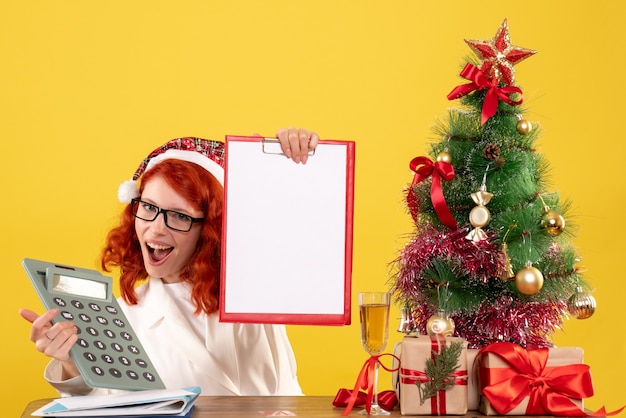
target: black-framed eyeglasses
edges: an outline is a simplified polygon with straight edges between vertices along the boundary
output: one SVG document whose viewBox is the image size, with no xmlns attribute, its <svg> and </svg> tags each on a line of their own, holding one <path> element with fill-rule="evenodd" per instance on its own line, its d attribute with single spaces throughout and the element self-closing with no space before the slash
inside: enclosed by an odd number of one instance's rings
<svg viewBox="0 0 626 418">
<path fill-rule="evenodd" d="M 131 209 L 132 215 L 141 220 L 152 222 L 162 213 L 164 218 L 165 225 L 170 229 L 182 232 L 189 232 L 194 223 L 204 222 L 205 218 L 195 218 L 183 213 L 171 210 L 165 210 L 151 203 L 136 198 L 131 200 Z"/>
</svg>

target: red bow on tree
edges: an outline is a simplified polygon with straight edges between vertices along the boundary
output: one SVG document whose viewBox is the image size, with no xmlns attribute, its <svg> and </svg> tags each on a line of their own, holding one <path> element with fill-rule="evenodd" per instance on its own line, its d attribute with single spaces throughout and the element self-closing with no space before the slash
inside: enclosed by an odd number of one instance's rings
<svg viewBox="0 0 626 418">
<path fill-rule="evenodd" d="M 432 175 L 431 194 L 431 200 L 435 211 L 441 222 L 450 229 L 457 229 L 457 224 L 448 207 L 445 200 L 441 184 L 441 178 L 447 181 L 451 180 L 455 177 L 454 169 L 451 163 L 443 161 L 438 161 L 434 162 L 425 156 L 421 156 L 413 159 L 410 163 L 410 169 L 415 173 L 412 185 L 413 186 Z"/>
<path fill-rule="evenodd" d="M 518 105 L 522 103 L 523 99 L 522 90 L 515 86 L 511 86 L 499 87 L 497 78 L 490 79 L 483 71 L 472 64 L 467 63 L 460 75 L 472 82 L 455 87 L 447 96 L 450 101 L 466 95 L 476 90 L 487 90 L 483 104 L 481 119 L 481 125 L 484 125 L 487 120 L 496 113 L 499 99 L 500 100 L 510 105 Z M 520 93 L 520 100 L 514 100 L 509 96 L 514 93 Z"/>
</svg>

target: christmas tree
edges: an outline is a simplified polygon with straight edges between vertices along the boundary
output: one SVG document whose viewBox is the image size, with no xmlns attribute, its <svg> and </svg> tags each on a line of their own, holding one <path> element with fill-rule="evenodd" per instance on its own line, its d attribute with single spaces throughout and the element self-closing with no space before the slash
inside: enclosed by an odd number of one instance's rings
<svg viewBox="0 0 626 418">
<path fill-rule="evenodd" d="M 415 225 L 415 231 L 395 262 L 391 290 L 403 310 L 402 331 L 426 334 L 441 333 L 465 338 L 471 348 L 480 348 L 494 342 L 504 341 L 516 343 L 524 347 L 553 347 L 551 338 L 569 316 L 581 319 L 591 316 L 595 309 L 595 302 L 581 271 L 579 256 L 571 242 L 575 235 L 568 216 L 569 202 L 547 188 L 546 175 L 550 164 L 534 149 L 542 129 L 524 119 L 523 90 L 516 85 L 514 66 L 537 52 L 512 45 L 506 19 L 490 41 L 465 40 L 477 57 L 470 58 L 461 72 L 464 82 L 449 92 L 448 99 L 460 101 L 461 106 L 450 110 L 433 128 L 438 141 L 430 144 L 429 156 L 416 157 L 409 163 L 415 177 L 406 191 L 406 203 Z"/>
</svg>

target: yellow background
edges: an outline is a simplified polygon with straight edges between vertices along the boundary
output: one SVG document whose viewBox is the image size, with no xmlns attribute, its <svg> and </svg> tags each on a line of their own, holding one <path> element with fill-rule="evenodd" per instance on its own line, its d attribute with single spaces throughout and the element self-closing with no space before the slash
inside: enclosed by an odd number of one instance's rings
<svg viewBox="0 0 626 418">
<path fill-rule="evenodd" d="M 624 329 L 626 286 L 623 275 L 625 185 L 622 159 L 626 152 L 624 136 L 624 2 L 532 1 L 523 2 L 394 0 L 390 1 L 285 0 L 175 1 L 40 1 L 4 0 L 0 5 L 0 117 L 2 199 L 0 205 L 1 261 L 2 265 L 0 371 L 2 416 L 17 416 L 29 400 L 56 395 L 41 377 L 46 360 L 28 339 L 29 327 L 16 313 L 23 305 L 41 311 L 41 306 L 20 264 L 24 256 L 94 268 L 106 232 L 122 209 L 115 196 L 119 183 L 128 178 L 148 152 L 169 139 L 185 135 L 221 139 L 227 134 L 273 134 L 277 128 L 292 124 L 316 129 L 323 138 L 354 140 L 357 145 L 353 291 L 386 289 L 391 263 L 413 229 L 402 204 L 402 190 L 411 179 L 409 159 L 427 153 L 433 122 L 458 102 L 447 102 L 446 94 L 462 81 L 457 75 L 470 51 L 462 39 L 490 39 L 506 17 L 514 44 L 540 52 L 517 66 L 517 79 L 524 91 L 529 120 L 541 123 L 544 129 L 538 148 L 551 163 L 550 187 L 573 201 L 577 240 L 589 281 L 596 287 L 597 312 L 590 320 L 568 320 L 555 343 L 583 347 L 594 377 L 596 393 L 586 406 L 616 408 L 626 402 L 621 383 L 626 372 L 626 336 Z M 334 395 L 339 387 L 351 387 L 366 356 L 359 342 L 358 315 L 353 305 L 353 325 L 345 327 L 288 327 L 299 364 L 299 378 L 306 395 Z M 401 337 L 396 331 L 398 312 L 393 310 L 389 351 Z M 382 374 L 382 388 L 389 385 L 389 374 Z"/>
</svg>

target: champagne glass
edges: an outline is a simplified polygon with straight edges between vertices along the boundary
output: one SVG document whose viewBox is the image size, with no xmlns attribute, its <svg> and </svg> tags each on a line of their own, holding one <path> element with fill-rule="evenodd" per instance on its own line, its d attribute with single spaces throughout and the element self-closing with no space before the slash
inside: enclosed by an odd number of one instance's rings
<svg viewBox="0 0 626 418">
<path fill-rule="evenodd" d="M 388 336 L 388 325 L 390 301 L 390 293 L 384 292 L 361 292 L 358 297 L 360 316 L 361 341 L 364 348 L 371 356 L 380 355 L 386 347 Z M 371 406 L 369 415 L 390 415 L 389 412 L 381 408 L 378 404 L 378 384 L 379 364 L 377 361 L 375 365 L 373 402 Z M 368 415 L 366 408 L 358 414 L 363 415 Z"/>
</svg>

